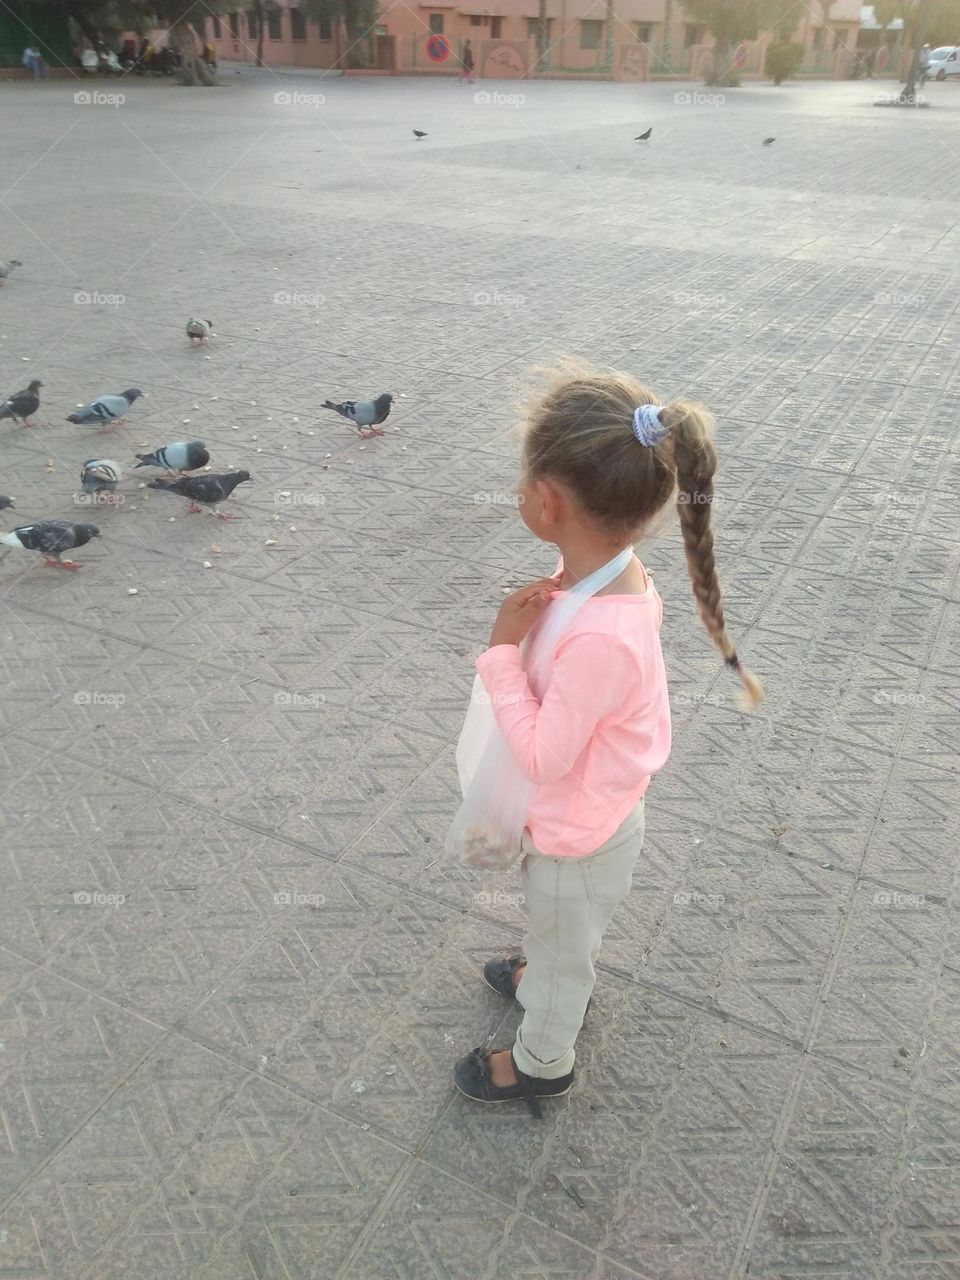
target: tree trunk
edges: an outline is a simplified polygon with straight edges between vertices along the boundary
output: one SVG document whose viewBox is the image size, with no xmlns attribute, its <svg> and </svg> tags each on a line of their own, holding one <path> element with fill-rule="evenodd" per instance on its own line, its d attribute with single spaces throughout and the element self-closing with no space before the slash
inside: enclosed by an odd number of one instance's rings
<svg viewBox="0 0 960 1280">
<path fill-rule="evenodd" d="M 731 64 L 731 46 L 728 39 L 717 37 L 714 44 L 712 69 L 706 79 L 708 85 L 724 86 L 733 83 L 732 73 L 734 69 Z"/>
<path fill-rule="evenodd" d="M 538 15 L 537 44 L 537 70 L 542 72 L 547 69 L 548 47 L 547 33 L 546 0 L 539 0 Z"/>
<path fill-rule="evenodd" d="M 198 85 L 211 87 L 217 83 L 215 77 L 197 49 L 196 37 L 192 27 L 185 19 L 180 19 L 171 26 L 168 37 L 171 46 L 180 56 L 181 63 L 178 73 L 179 83 L 190 86 Z"/>
<path fill-rule="evenodd" d="M 258 68 L 264 66 L 263 56 L 264 34 L 264 16 L 262 0 L 258 0 L 255 6 L 257 13 L 257 18 L 258 36 L 257 41 L 256 64 Z"/>
<path fill-rule="evenodd" d="M 613 66 L 614 44 L 614 25 L 615 21 L 614 0 L 607 0 L 606 7 L 605 40 L 605 64 L 612 72 Z"/>
<path fill-rule="evenodd" d="M 95 50 L 99 49 L 100 39 L 99 34 L 93 26 L 78 0 L 66 0 L 64 7 L 67 16 L 73 20 L 91 46 Z"/>
</svg>

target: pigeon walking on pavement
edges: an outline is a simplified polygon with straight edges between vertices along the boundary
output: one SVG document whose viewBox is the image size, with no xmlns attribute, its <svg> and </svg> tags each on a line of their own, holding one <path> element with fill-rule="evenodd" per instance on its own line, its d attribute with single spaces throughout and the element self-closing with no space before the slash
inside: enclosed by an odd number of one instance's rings
<svg viewBox="0 0 960 1280">
<path fill-rule="evenodd" d="M 650 127 L 645 132 L 638 136 L 633 139 L 636 141 L 648 141 L 652 134 L 654 128 Z"/>
<path fill-rule="evenodd" d="M 206 341 L 213 334 L 212 325 L 212 321 L 208 320 L 191 318 L 187 320 L 186 331 L 192 345 L 198 342 L 201 344 Z"/>
<path fill-rule="evenodd" d="M 160 447 L 148 454 L 136 454 L 137 462 L 135 467 L 153 466 L 165 468 L 172 475 L 176 473 L 182 474 L 199 469 L 209 463 L 209 454 L 202 440 L 176 442 Z"/>
<path fill-rule="evenodd" d="M 81 483 L 84 494 L 94 495 L 94 501 L 98 501 L 102 493 L 103 501 L 109 503 L 115 501 L 116 490 L 123 471 L 119 463 L 109 459 L 90 459 L 83 464 L 81 474 Z"/>
<path fill-rule="evenodd" d="M 39 408 L 39 390 L 43 384 L 38 380 L 32 380 L 27 388 L 17 392 L 0 406 L 0 419 L 11 418 L 18 420 L 25 426 L 35 426 L 29 420 Z"/>
<path fill-rule="evenodd" d="M 374 400 L 345 401 L 337 404 L 327 399 L 321 407 L 332 410 L 353 423 L 362 437 L 378 436 L 384 434 L 379 428 L 389 415 L 393 397 L 388 393 L 383 393 Z"/>
<path fill-rule="evenodd" d="M 73 524 L 58 520 L 44 520 L 29 525 L 19 526 L 8 532 L 0 534 L 0 544 L 9 547 L 41 552 L 45 557 L 45 564 L 52 567 L 73 570 L 81 568 L 77 562 L 60 558 L 63 552 L 85 545 L 93 538 L 99 536 L 99 529 L 95 524 Z"/>
<path fill-rule="evenodd" d="M 139 388 L 130 388 L 119 394 L 108 394 L 99 396 L 87 404 L 78 407 L 66 420 L 74 424 L 87 425 L 100 423 L 104 430 L 125 425 L 125 416 L 132 404 L 144 394 Z"/>
<path fill-rule="evenodd" d="M 776 140 L 774 136 L 770 136 L 763 139 L 763 145 L 767 146 L 772 144 Z"/>
<path fill-rule="evenodd" d="M 427 136 L 427 132 L 414 129 L 412 131 L 416 138 L 419 140 Z"/>
<path fill-rule="evenodd" d="M 19 260 L 11 259 L 5 262 L 0 261 L 0 285 L 3 285 L 8 277 L 14 269 L 23 265 Z"/>
<path fill-rule="evenodd" d="M 3 495 L 0 495 L 0 511 L 2 511 L 15 506 L 15 499 L 11 497 Z"/>
<path fill-rule="evenodd" d="M 195 513 L 201 511 L 201 504 L 210 508 L 223 520 L 234 520 L 240 517 L 225 514 L 216 510 L 218 504 L 230 496 L 237 485 L 251 480 L 250 474 L 245 469 L 217 475 L 191 476 L 183 476 L 175 480 L 160 478 L 150 482 L 149 487 L 180 495 L 189 500 L 188 512 Z"/>
</svg>

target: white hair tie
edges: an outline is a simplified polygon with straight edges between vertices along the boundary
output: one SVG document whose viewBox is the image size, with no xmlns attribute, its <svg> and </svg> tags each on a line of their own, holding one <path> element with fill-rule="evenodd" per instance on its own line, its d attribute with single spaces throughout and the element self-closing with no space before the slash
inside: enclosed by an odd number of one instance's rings
<svg viewBox="0 0 960 1280">
<path fill-rule="evenodd" d="M 656 445 L 666 436 L 668 429 L 661 420 L 660 416 L 663 406 L 651 404 L 643 404 L 636 409 L 633 416 L 632 427 L 633 433 L 640 444 L 648 447 Z"/>
</svg>

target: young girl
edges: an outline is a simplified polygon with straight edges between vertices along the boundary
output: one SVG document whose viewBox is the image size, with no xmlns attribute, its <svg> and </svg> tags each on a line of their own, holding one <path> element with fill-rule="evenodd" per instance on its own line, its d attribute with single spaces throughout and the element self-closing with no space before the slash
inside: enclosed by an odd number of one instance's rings
<svg viewBox="0 0 960 1280">
<path fill-rule="evenodd" d="M 726 630 L 714 560 L 711 509 L 716 458 L 708 413 L 686 401 L 658 407 L 651 392 L 626 375 L 579 370 L 560 379 L 530 413 L 519 492 L 521 517 L 534 536 L 559 546 L 563 573 L 532 583 L 504 600 L 493 628 L 489 646 L 476 665 L 514 764 L 535 785 L 521 842 L 523 891 L 528 924 L 522 956 L 488 961 L 483 977 L 499 995 L 519 1002 L 525 1013 L 512 1050 L 474 1050 L 455 1066 L 455 1083 L 462 1093 L 481 1103 L 523 1098 L 540 1119 L 539 1098 L 565 1095 L 572 1085 L 576 1041 L 595 981 L 594 965 L 613 911 L 628 893 L 644 834 L 644 792 L 670 752 L 671 730 L 666 678 L 659 637 L 663 605 L 641 562 L 633 555 L 621 575 L 582 605 L 557 647 L 545 688 L 530 682 L 519 648 L 554 596 L 590 576 L 638 540 L 675 492 L 688 569 L 699 613 L 710 638 L 743 684 L 748 706 L 760 701 L 761 685 L 741 664 Z"/>
</svg>

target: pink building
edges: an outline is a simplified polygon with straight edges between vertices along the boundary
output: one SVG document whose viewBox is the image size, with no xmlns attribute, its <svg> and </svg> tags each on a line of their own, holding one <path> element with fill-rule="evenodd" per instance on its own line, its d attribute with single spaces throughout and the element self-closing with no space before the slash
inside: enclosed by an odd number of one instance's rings
<svg viewBox="0 0 960 1280">
<path fill-rule="evenodd" d="M 382 0 L 379 21 L 364 43 L 367 66 L 385 73 L 457 75 L 464 44 L 470 39 L 477 76 L 498 79 L 537 74 L 641 80 L 662 77 L 701 79 L 709 67 L 713 40 L 706 28 L 687 20 L 680 0 L 546 0 L 548 53 L 544 72 L 537 71 L 538 0 Z M 276 0 L 264 12 L 263 57 L 266 64 L 327 68 L 339 66 L 348 46 L 340 24 L 321 25 L 306 18 L 296 0 Z M 818 5 L 798 6 L 799 22 L 792 38 L 805 47 L 801 75 L 845 77 L 856 45 L 860 14 L 860 0 L 822 0 Z M 238 9 L 216 16 L 206 16 L 200 34 L 215 45 L 219 59 L 254 62 L 259 38 L 256 9 Z M 762 75 L 764 53 L 773 36 L 768 32 L 737 50 L 737 61 L 745 78 Z"/>
</svg>

